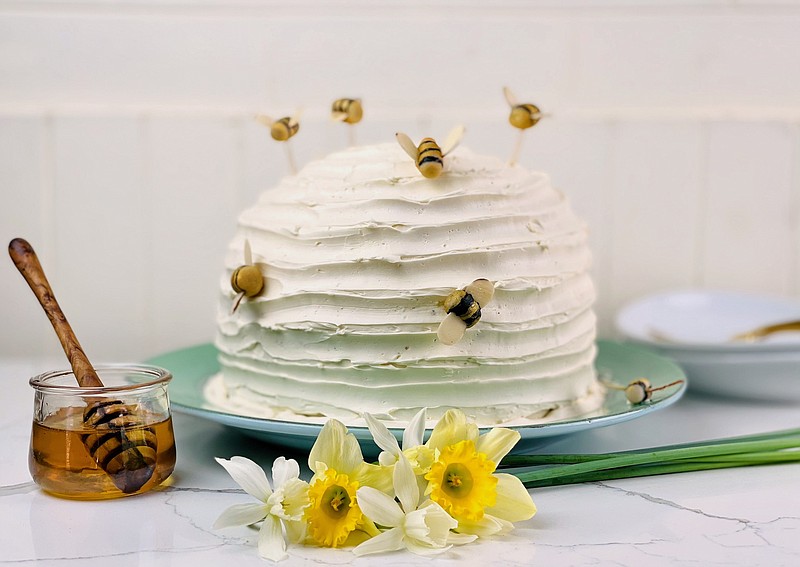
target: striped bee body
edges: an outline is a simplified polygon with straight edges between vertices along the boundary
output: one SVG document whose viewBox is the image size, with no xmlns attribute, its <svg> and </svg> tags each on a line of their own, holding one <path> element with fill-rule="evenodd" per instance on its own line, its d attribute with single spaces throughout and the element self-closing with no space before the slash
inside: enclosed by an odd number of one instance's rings
<svg viewBox="0 0 800 567">
<path fill-rule="evenodd" d="M 521 129 L 527 129 L 537 124 L 542 116 L 541 110 L 536 106 L 532 104 L 517 104 L 512 107 L 509 117 L 509 121 L 512 126 Z"/>
<path fill-rule="evenodd" d="M 456 290 L 449 295 L 445 300 L 444 307 L 447 313 L 456 315 L 463 321 L 467 328 L 471 328 L 480 320 L 481 314 L 481 307 L 471 294 L 464 290 Z"/>
<path fill-rule="evenodd" d="M 417 167 L 424 177 L 429 178 L 435 178 L 440 175 L 443 167 L 443 155 L 440 147 L 433 138 L 424 138 L 420 143 L 417 149 L 417 158 L 416 163 Z"/>
<path fill-rule="evenodd" d="M 299 122 L 292 117 L 284 117 L 271 124 L 270 131 L 272 138 L 278 141 L 285 141 L 294 136 L 299 130 Z"/>
<path fill-rule="evenodd" d="M 354 99 L 342 98 L 333 102 L 331 110 L 333 118 L 349 124 L 355 124 L 361 121 L 363 114 L 363 108 L 360 100 Z"/>
<path fill-rule="evenodd" d="M 440 147 L 432 137 L 424 138 L 417 146 L 405 133 L 396 133 L 396 139 L 405 152 L 413 159 L 417 168 L 425 178 L 438 178 L 442 173 L 444 164 L 443 159 L 457 146 L 464 134 L 464 126 L 456 126 L 449 134 L 444 144 Z"/>
<path fill-rule="evenodd" d="M 157 442 L 155 433 L 152 428 L 142 426 L 140 421 L 130 408 L 119 400 L 95 402 L 85 410 L 83 418 L 84 424 L 92 431 L 82 436 L 84 444 L 94 460 L 111 478 L 117 488 L 127 494 L 138 491 L 152 476 L 156 465 Z"/>
</svg>

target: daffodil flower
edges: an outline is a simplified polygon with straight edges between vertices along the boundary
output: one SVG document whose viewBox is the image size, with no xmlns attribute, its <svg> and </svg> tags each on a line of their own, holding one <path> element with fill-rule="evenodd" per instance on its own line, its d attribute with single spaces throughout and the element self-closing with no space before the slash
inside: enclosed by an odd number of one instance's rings
<svg viewBox="0 0 800 567">
<path fill-rule="evenodd" d="M 358 505 L 356 491 L 363 486 L 371 486 L 384 491 L 390 491 L 392 487 L 391 470 L 384 467 L 365 463 L 357 440 L 340 421 L 331 419 L 322 428 L 309 454 L 309 468 L 314 472 L 308 492 L 310 505 L 305 511 L 305 518 L 308 524 L 308 535 L 318 545 L 333 547 L 354 543 L 354 539 L 365 535 L 377 535 L 377 531 L 371 521 L 364 517 Z"/>
<path fill-rule="evenodd" d="M 273 463 L 272 474 L 275 490 L 272 489 L 264 471 L 259 465 L 247 458 L 236 456 L 229 460 L 217 458 L 215 459 L 247 493 L 255 498 L 260 502 L 234 505 L 223 512 L 214 524 L 215 529 L 244 525 L 251 525 L 263 520 L 259 533 L 258 545 L 259 553 L 264 558 L 276 561 L 286 558 L 286 541 L 284 537 L 284 528 L 290 541 L 297 542 L 302 540 L 304 532 L 303 513 L 308 504 L 308 484 L 299 479 L 299 466 L 296 460 L 279 457 Z"/>
<path fill-rule="evenodd" d="M 402 453 L 409 459 L 416 475 L 422 476 L 428 472 L 433 461 L 433 450 L 423 444 L 426 420 L 426 411 L 424 407 L 413 417 L 404 431 L 402 439 L 402 450 L 395 437 L 384 424 L 369 414 L 364 414 L 364 418 L 376 444 L 382 451 L 379 456 L 378 460 L 381 465 L 387 467 L 393 466 L 398 460 Z"/>
<path fill-rule="evenodd" d="M 427 495 L 458 521 L 457 532 L 486 536 L 508 531 L 513 528 L 513 522 L 527 520 L 535 514 L 536 508 L 529 494 L 519 479 L 511 474 L 495 473 L 497 465 L 519 440 L 520 433 L 506 428 L 495 428 L 481 436 L 475 423 L 468 423 L 465 414 L 458 410 L 448 410 L 435 427 L 426 445 L 434 451 L 435 459 L 425 477 L 428 482 Z"/>
<path fill-rule="evenodd" d="M 451 529 L 458 527 L 458 522 L 447 513 L 440 505 L 427 500 L 420 506 L 420 493 L 412 466 L 406 457 L 400 452 L 393 474 L 394 487 L 399 503 L 395 499 L 380 491 L 370 487 L 362 487 L 357 490 L 357 496 L 363 513 L 377 524 L 391 528 L 359 545 L 352 551 L 357 555 L 362 555 L 400 550 L 404 548 L 419 555 L 431 555 L 441 553 L 449 549 L 454 544 L 464 544 L 474 540 L 477 536 L 452 533 Z"/>
</svg>

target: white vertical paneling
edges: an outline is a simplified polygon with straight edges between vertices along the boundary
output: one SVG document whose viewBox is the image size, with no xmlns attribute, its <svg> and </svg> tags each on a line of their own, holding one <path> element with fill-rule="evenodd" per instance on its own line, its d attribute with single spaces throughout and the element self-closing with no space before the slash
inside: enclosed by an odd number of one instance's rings
<svg viewBox="0 0 800 567">
<path fill-rule="evenodd" d="M 592 271 L 598 293 L 597 311 L 600 335 L 609 336 L 613 327 L 612 295 L 614 287 L 612 276 L 613 261 L 612 254 L 613 219 L 614 211 L 610 201 L 613 188 L 613 146 L 615 125 L 605 122 L 578 122 L 561 120 L 557 115 L 550 119 L 541 121 L 534 129 L 526 131 L 520 161 L 523 166 L 548 172 L 555 187 L 559 188 L 570 200 L 574 209 L 587 223 L 589 231 L 589 242 L 593 256 L 593 266 Z M 507 148 L 516 134 L 509 128 Z"/>
<path fill-rule="evenodd" d="M 119 361 L 140 359 L 146 351 L 149 333 L 146 311 L 150 276 L 146 245 L 150 228 L 150 219 L 147 213 L 148 194 L 141 175 L 142 159 L 139 121 L 134 117 L 75 117 L 56 119 L 54 133 L 55 161 L 55 257 L 51 267 L 56 270 L 51 282 L 63 308 L 88 355 L 96 361 Z"/>
<path fill-rule="evenodd" d="M 0 355 L 23 354 L 38 354 L 46 352 L 48 348 L 58 348 L 58 344 L 49 328 L 49 323 L 30 290 L 6 253 L 6 247 L 12 238 L 25 237 L 34 247 L 43 262 L 52 258 L 43 226 L 43 202 L 45 198 L 46 168 L 46 133 L 45 120 L 41 117 L 26 117 L 0 116 L 0 193 L 3 203 L 0 207 L 0 243 L 2 247 L 0 268 Z"/>
<path fill-rule="evenodd" d="M 615 185 L 610 205 L 614 209 L 612 265 L 613 295 L 609 298 L 615 310 L 626 302 L 643 295 L 665 289 L 684 288 L 692 285 L 697 260 L 696 247 L 699 219 L 699 200 L 702 196 L 703 144 L 702 127 L 697 124 L 681 122 L 659 122 L 644 121 L 621 125 L 615 151 Z"/>
<path fill-rule="evenodd" d="M 791 127 L 777 123 L 722 123 L 712 124 L 709 135 L 708 194 L 705 209 L 705 225 L 703 267 L 703 284 L 713 287 L 779 294 L 789 293 L 793 262 L 795 230 L 791 227 L 793 150 L 794 139 Z"/>
<path fill-rule="evenodd" d="M 790 204 L 791 208 L 791 223 L 794 233 L 789 262 L 792 269 L 792 284 L 790 288 L 790 293 L 800 298 L 800 124 L 794 123 L 791 127 L 792 132 L 793 146 L 791 165 L 791 179 L 790 192 L 791 200 Z"/>
<path fill-rule="evenodd" d="M 237 169 L 241 163 L 236 120 L 192 117 L 178 118 L 150 117 L 146 123 L 147 179 L 150 186 L 151 201 L 148 213 L 151 219 L 150 278 L 153 288 L 153 297 L 148 307 L 153 313 L 150 341 L 154 352 L 160 352 L 183 346 L 209 341 L 214 335 L 218 288 L 227 244 L 234 235 L 242 175 Z"/>
</svg>

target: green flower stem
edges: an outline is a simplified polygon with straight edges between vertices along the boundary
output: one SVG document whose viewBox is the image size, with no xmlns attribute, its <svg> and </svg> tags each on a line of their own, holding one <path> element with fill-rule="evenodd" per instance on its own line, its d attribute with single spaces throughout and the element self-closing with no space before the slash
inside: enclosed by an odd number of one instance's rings
<svg viewBox="0 0 800 567">
<path fill-rule="evenodd" d="M 603 481 L 650 476 L 688 472 L 729 468 L 745 466 L 751 466 L 769 463 L 753 462 L 696 462 L 690 463 L 672 462 L 662 464 L 628 467 L 616 469 L 595 471 L 583 474 L 558 476 L 543 479 L 522 481 L 526 488 L 538 488 L 571 484 Z"/>
<path fill-rule="evenodd" d="M 670 450 L 701 448 L 747 442 L 770 441 L 779 439 L 796 438 L 796 446 L 800 447 L 800 429 L 793 429 L 765 434 L 759 434 L 700 442 L 665 446 L 652 449 L 636 450 L 604 454 L 558 454 L 536 455 L 507 455 L 500 464 L 498 468 L 517 467 L 551 464 L 571 464 L 587 462 L 625 455 L 632 455 Z"/>
<path fill-rule="evenodd" d="M 800 446 L 800 437 L 779 438 L 775 439 L 752 441 L 740 441 L 667 449 L 659 449 L 630 453 L 618 453 L 571 464 L 546 468 L 539 470 L 514 473 L 525 483 L 538 481 L 565 476 L 575 476 L 599 471 L 646 465 L 661 464 L 675 461 L 686 470 L 698 470 L 690 467 L 702 464 L 687 462 L 725 455 L 753 453 L 770 453 Z"/>
</svg>

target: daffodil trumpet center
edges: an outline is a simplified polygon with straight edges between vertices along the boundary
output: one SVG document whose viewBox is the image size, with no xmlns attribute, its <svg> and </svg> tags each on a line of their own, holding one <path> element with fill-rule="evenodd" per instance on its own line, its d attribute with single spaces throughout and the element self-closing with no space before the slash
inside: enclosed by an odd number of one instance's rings
<svg viewBox="0 0 800 567">
<path fill-rule="evenodd" d="M 443 449 L 425 477 L 429 482 L 430 497 L 457 520 L 477 521 L 483 517 L 485 508 L 493 506 L 496 502 L 497 479 L 493 474 L 496 464 L 487 458 L 486 454 L 477 452 L 473 441 L 464 440 Z"/>
<path fill-rule="evenodd" d="M 446 467 L 443 477 L 444 481 L 442 489 L 452 497 L 459 498 L 469 495 L 472 490 L 474 482 L 468 467 L 462 463 L 452 463 Z"/>
<path fill-rule="evenodd" d="M 337 485 L 332 485 L 327 488 L 323 494 L 321 502 L 321 510 L 333 519 L 340 519 L 346 516 L 352 501 L 344 487 Z"/>
<path fill-rule="evenodd" d="M 309 533 L 314 541 L 320 545 L 328 547 L 337 547 L 344 544 L 349 534 L 357 527 L 363 516 L 356 500 L 356 494 L 359 484 L 347 475 L 338 473 L 333 469 L 328 469 L 310 485 L 308 493 L 310 505 L 305 511 L 309 529 Z"/>
</svg>

